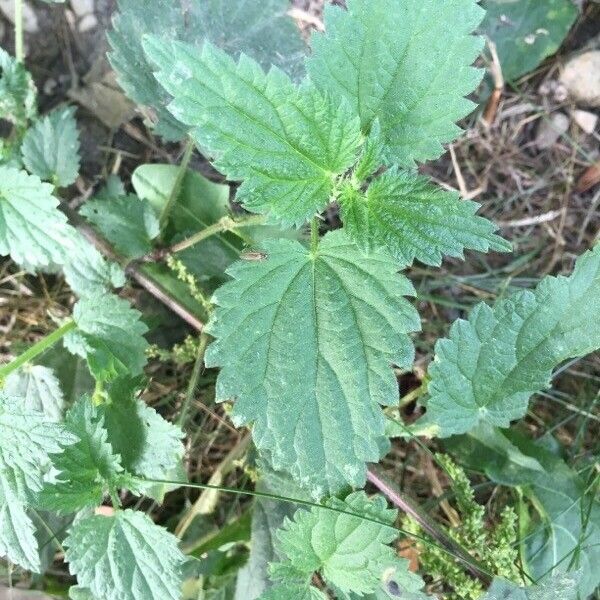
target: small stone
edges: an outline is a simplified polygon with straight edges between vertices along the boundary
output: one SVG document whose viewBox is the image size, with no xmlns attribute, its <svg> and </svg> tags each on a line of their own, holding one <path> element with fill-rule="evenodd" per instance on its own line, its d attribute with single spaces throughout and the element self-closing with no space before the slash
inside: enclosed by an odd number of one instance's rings
<svg viewBox="0 0 600 600">
<path fill-rule="evenodd" d="M 582 54 L 572 59 L 566 64 L 559 80 L 564 84 L 573 100 L 577 103 L 585 106 L 594 107 L 600 107 L 600 50 L 594 50 Z"/>
<path fill-rule="evenodd" d="M 535 140 L 535 144 L 538 149 L 543 150 L 550 148 L 556 143 L 562 134 L 566 133 L 569 127 L 570 121 L 567 115 L 560 112 L 552 113 L 549 118 L 542 119 L 539 123 Z"/>
<path fill-rule="evenodd" d="M 88 14 L 83 17 L 80 22 L 78 28 L 80 32 L 84 32 L 89 31 L 97 27 L 98 21 L 94 14 Z"/>
<path fill-rule="evenodd" d="M 555 102 L 561 103 L 567 100 L 569 94 L 567 88 L 561 83 L 557 82 L 557 83 L 554 89 L 553 96 Z"/>
<path fill-rule="evenodd" d="M 56 80 L 52 78 L 50 78 L 45 81 L 43 88 L 43 91 L 45 95 L 50 96 L 53 94 L 58 84 Z"/>
<path fill-rule="evenodd" d="M 94 12 L 94 0 L 70 0 L 71 7 L 77 16 L 82 17 L 86 15 L 90 14 Z"/>
<path fill-rule="evenodd" d="M 572 115 L 573 119 L 578 126 L 587 134 L 592 134 L 596 129 L 597 124 L 599 119 L 598 115 L 592 112 L 578 109 L 572 111 Z"/>
<path fill-rule="evenodd" d="M 23 27 L 25 32 L 30 33 L 36 33 L 39 29 L 39 23 L 35 12 L 27 2 L 23 2 L 22 9 L 23 7 Z M 10 22 L 14 24 L 15 20 L 15 11 L 14 0 L 0 0 L 0 11 L 8 18 Z"/>
</svg>

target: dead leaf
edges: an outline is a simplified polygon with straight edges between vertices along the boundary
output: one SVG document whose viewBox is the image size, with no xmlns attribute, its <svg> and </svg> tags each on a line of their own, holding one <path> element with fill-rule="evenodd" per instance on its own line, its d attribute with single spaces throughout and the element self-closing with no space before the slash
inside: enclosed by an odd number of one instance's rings
<svg viewBox="0 0 600 600">
<path fill-rule="evenodd" d="M 576 188 L 577 193 L 583 193 L 589 190 L 593 187 L 600 183 L 600 161 L 597 161 L 583 172 L 579 179 L 577 183 Z"/>
<path fill-rule="evenodd" d="M 113 71 L 103 72 L 104 63 L 101 64 L 97 62 L 92 67 L 84 79 L 85 85 L 79 88 L 70 90 L 68 94 L 71 99 L 77 102 L 93 114 L 110 129 L 116 129 L 133 117 L 135 113 L 135 105 L 124 95 L 117 82 Z"/>
<path fill-rule="evenodd" d="M 400 548 L 399 555 L 409 561 L 409 570 L 415 573 L 419 571 L 419 552 L 416 544 L 414 540 L 405 539 L 400 542 L 399 547 Z"/>
</svg>

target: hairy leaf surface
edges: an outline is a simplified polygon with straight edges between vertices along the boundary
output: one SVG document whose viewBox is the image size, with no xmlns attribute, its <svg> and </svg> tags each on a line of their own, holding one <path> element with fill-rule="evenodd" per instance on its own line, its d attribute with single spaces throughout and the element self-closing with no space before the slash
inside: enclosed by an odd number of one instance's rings
<svg viewBox="0 0 600 600">
<path fill-rule="evenodd" d="M 23 568 L 38 572 L 41 566 L 38 551 L 38 545 L 34 535 L 35 528 L 26 510 L 27 506 L 34 498 L 35 494 L 42 489 L 43 481 L 50 464 L 50 454 L 61 451 L 64 446 L 77 441 L 62 425 L 50 422 L 44 414 L 24 407 L 22 398 L 13 398 L 0 391 L 0 556 L 6 557 Z"/>
<path fill-rule="evenodd" d="M 415 258 L 427 264 L 439 266 L 444 255 L 462 257 L 465 248 L 486 252 L 491 249 L 502 251 L 510 250 L 510 244 L 494 234 L 496 227 L 486 219 L 475 215 L 480 205 L 469 201 L 461 201 L 458 194 L 434 187 L 423 177 L 401 172 L 393 168 L 374 180 L 365 193 L 351 186 L 342 190 L 339 198 L 342 220 L 349 235 L 364 251 L 370 251 L 374 248 L 386 249 L 403 264 L 411 264 Z"/>
<path fill-rule="evenodd" d="M 485 18 L 480 29 L 495 43 L 502 70 L 503 77 L 510 82 L 534 69 L 547 57 L 555 53 L 568 33 L 578 14 L 577 6 L 570 0 L 548 0 L 541 2 L 534 0 L 521 0 L 517 2 L 508 2 L 501 0 L 483 0 L 482 5 L 486 12 Z"/>
<path fill-rule="evenodd" d="M 466 432 L 483 422 L 503 427 L 525 414 L 530 396 L 548 386 L 554 368 L 564 360 L 585 355 L 600 347 L 600 320 L 589 317 L 600 312 L 600 245 L 578 258 L 573 274 L 569 277 L 545 277 L 534 291 L 522 291 L 498 302 L 493 309 L 483 303 L 476 306 L 467 320 L 458 320 L 452 325 L 449 338 L 437 341 L 435 358 L 429 368 L 430 382 L 426 421 L 438 425 L 440 437 Z"/>
<path fill-rule="evenodd" d="M 52 195 L 53 189 L 50 184 L 42 183 L 38 177 L 13 168 L 0 166 L 0 256 L 10 255 L 14 261 L 30 270 L 42 267 L 47 267 L 55 263 L 62 264 L 65 260 L 65 245 L 67 237 L 67 219 L 58 209 L 58 200 Z"/>
<path fill-rule="evenodd" d="M 413 294 L 413 288 L 403 276 L 397 274 L 394 260 L 376 253 L 365 257 L 341 230 L 323 237 L 315 256 L 297 242 L 286 240 L 263 242 L 267 260 L 254 262 L 240 261 L 228 271 L 234 279 L 218 290 L 214 298 L 218 307 L 209 330 L 217 339 L 207 351 L 207 366 L 222 366 L 217 383 L 217 399 L 235 399 L 233 418 L 237 424 L 254 422 L 253 435 L 258 448 L 270 451 L 274 468 L 289 472 L 318 496 L 347 485 L 362 486 L 365 480 L 365 462 L 378 460 L 387 442 L 384 437 L 384 419 L 379 405 L 390 405 L 398 400 L 397 383 L 390 366 L 394 364 L 407 366 L 412 362 L 413 348 L 407 333 L 419 329 L 418 314 L 403 296 Z"/>
<path fill-rule="evenodd" d="M 33 523 L 27 513 L 25 505 L 16 497 L 1 475 L 0 478 L 0 556 L 25 569 L 38 573 L 42 570 L 38 550 L 38 544 L 34 534 L 35 528 Z"/>
<path fill-rule="evenodd" d="M 4 49 L 0 47 L 0 118 L 5 119 L 20 127 L 26 126 L 28 121 L 36 116 L 37 110 L 37 93 L 30 74 L 21 63 L 17 62 L 15 58 L 11 57 Z"/>
<path fill-rule="evenodd" d="M 116 197 L 98 198 L 87 201 L 79 211 L 114 247 L 118 252 L 129 258 L 139 258 L 149 252 L 152 248 L 152 240 L 157 237 L 160 231 L 158 219 L 149 204 L 141 200 L 134 195 Z"/>
<path fill-rule="evenodd" d="M 388 509 L 386 501 L 381 495 L 370 499 L 361 491 L 350 494 L 344 501 L 333 499 L 328 502 L 332 508 L 357 514 L 378 521 L 378 523 L 356 516 L 322 508 L 298 511 L 292 520 L 286 519 L 283 527 L 277 534 L 276 549 L 286 557 L 287 561 L 273 566 L 273 573 L 276 577 L 280 565 L 292 569 L 309 581 L 314 572 L 320 572 L 328 584 L 332 585 L 344 593 L 354 592 L 359 595 L 373 593 L 381 586 L 384 573 L 389 569 L 400 568 L 408 575 L 407 561 L 398 558 L 395 551 L 389 544 L 399 535 L 393 524 L 398 511 Z M 412 574 L 413 589 L 404 591 L 419 591 L 425 583 L 417 576 Z"/>
<path fill-rule="evenodd" d="M 73 318 L 78 328 L 67 334 L 64 339 L 65 345 L 70 351 L 87 359 L 91 371 L 97 379 L 110 380 L 122 375 L 140 375 L 147 360 L 145 352 L 148 345 L 143 336 L 147 331 L 147 327 L 140 319 L 141 314 L 130 306 L 127 301 L 111 294 L 107 294 L 94 298 L 83 298 L 74 307 Z"/>
<path fill-rule="evenodd" d="M 483 48 L 483 40 L 471 35 L 483 18 L 483 12 L 474 0 L 455 0 L 441 3 L 437 0 L 347 0 L 347 10 L 328 4 L 325 9 L 325 34 L 314 34 L 312 40 L 313 53 L 307 62 L 310 77 L 322 90 L 330 92 L 335 98 L 345 99 L 360 116 L 363 130 L 368 133 L 375 119 L 379 119 L 386 146 L 385 155 L 388 160 L 406 166 L 440 156 L 443 151 L 442 144 L 454 140 L 461 130 L 454 124 L 471 112 L 474 105 L 464 98 L 476 88 L 481 79 L 481 72 L 470 66 Z"/>
<path fill-rule="evenodd" d="M 45 486 L 40 496 L 43 506 L 48 509 L 70 513 L 89 507 L 95 507 L 101 504 L 104 495 L 109 485 L 114 485 L 119 476 L 123 471 L 120 458 L 110 445 L 102 414 L 89 397 L 83 396 L 68 412 L 65 422 L 68 431 L 78 438 L 78 442 L 68 446 L 53 459 L 53 465 L 59 472 L 56 482 Z"/>
<path fill-rule="evenodd" d="M 57 422 L 61 420 L 64 407 L 64 397 L 58 380 L 52 370 L 44 366 L 28 364 L 10 374 L 6 379 L 4 386 L 4 391 L 7 395 L 21 399 L 23 408 L 42 413 L 51 421 Z"/>
<path fill-rule="evenodd" d="M 524 588 L 512 583 L 498 578 L 494 579 L 491 587 L 481 600 L 578 600 L 577 581 L 576 575 L 558 575 L 541 584 L 535 585 Z"/>
<path fill-rule="evenodd" d="M 178 548 L 177 539 L 164 529 L 156 525 L 143 513 L 130 510 L 118 511 L 113 517 L 93 516 L 81 519 L 73 525 L 64 544 L 67 549 L 66 556 L 72 574 L 76 575 L 80 586 L 88 588 L 94 596 L 106 600 L 180 600 L 183 580 L 182 571 L 185 557 Z"/>
<path fill-rule="evenodd" d="M 260 596 L 260 600 L 327 600 L 328 597 L 323 592 L 311 585 L 292 582 L 279 584 L 270 589 Z"/>
<path fill-rule="evenodd" d="M 182 443 L 183 433 L 180 428 L 168 422 L 143 401 L 135 397 L 130 389 L 123 392 L 111 392 L 111 401 L 102 407 L 101 412 L 105 420 L 109 441 L 115 453 L 120 455 L 123 466 L 129 473 L 146 479 L 168 480 L 179 479 L 184 453 L 184 448 Z M 146 485 L 144 489 L 145 494 L 161 501 L 165 491 L 163 486 Z M 124 388 L 129 387 L 126 381 Z"/>
<path fill-rule="evenodd" d="M 65 187 L 73 184 L 78 175 L 80 163 L 79 148 L 80 146 L 74 107 L 58 108 L 38 121 L 25 134 L 21 148 L 24 165 L 31 173 L 52 184 L 59 187 Z"/>
<path fill-rule="evenodd" d="M 72 229 L 70 237 L 71 246 L 69 254 L 63 268 L 65 279 L 73 291 L 80 297 L 92 297 L 104 294 L 115 288 L 121 288 L 125 283 L 125 275 L 121 267 L 116 263 L 107 261 L 91 242 L 84 237 L 77 230 Z"/>
<path fill-rule="evenodd" d="M 267 498 L 257 498 L 253 506 L 252 515 L 250 554 L 248 561 L 238 572 L 234 600 L 254 600 L 274 585 L 268 575 L 269 564 L 282 557 L 274 548 L 276 531 L 281 527 L 285 517 L 291 517 L 297 509 L 298 505 Z M 257 491 L 281 495 L 293 498 L 309 500 L 308 494 L 299 488 L 295 482 L 289 476 L 282 473 L 273 471 L 267 461 L 259 460 L 256 465 L 261 474 L 261 478 L 257 483 L 256 487 Z"/>
<path fill-rule="evenodd" d="M 333 191 L 335 178 L 353 164 L 360 139 L 359 124 L 347 103 L 322 96 L 309 82 L 298 87 L 280 70 L 273 68 L 266 74 L 256 62 L 243 54 L 237 64 L 227 55 L 211 44 L 205 44 L 201 52 L 187 45 L 151 38 L 144 43 L 147 54 L 159 69 L 157 78 L 174 99 L 168 108 L 175 116 L 192 127 L 190 134 L 202 150 L 213 156 L 215 166 L 231 180 L 243 182 L 237 193 L 237 200 L 253 212 L 272 213 L 281 223 L 300 225 L 326 206 Z"/>
<path fill-rule="evenodd" d="M 26 501 L 34 493 L 42 489 L 44 476 L 50 461 L 49 454 L 61 452 L 64 446 L 75 442 L 76 438 L 66 431 L 63 425 L 50 422 L 43 413 L 25 408 L 20 398 L 12 398 L 0 392 L 0 461 L 0 477 L 4 483 L 4 489 L 8 489 L 22 501 Z"/>
<path fill-rule="evenodd" d="M 254 0 L 237 0 L 234 7 L 224 5 L 220 0 L 192 0 L 185 2 L 166 0 L 154 0 L 150 4 L 145 0 L 118 0 L 119 11 L 114 20 L 114 29 L 107 35 L 113 51 L 109 53 L 110 62 L 117 73 L 119 82 L 129 97 L 140 104 L 150 106 L 157 114 L 159 121 L 156 132 L 168 139 L 177 140 L 184 137 L 188 128 L 165 109 L 170 97 L 156 80 L 142 48 L 142 37 L 147 34 L 155 34 L 170 40 L 179 40 L 192 44 L 199 50 L 207 39 L 236 57 L 242 52 L 254 58 L 266 69 L 273 63 L 297 79 L 302 73 L 305 48 L 299 30 L 287 15 L 289 4 L 286 0 L 268 0 L 258 3 Z"/>
</svg>

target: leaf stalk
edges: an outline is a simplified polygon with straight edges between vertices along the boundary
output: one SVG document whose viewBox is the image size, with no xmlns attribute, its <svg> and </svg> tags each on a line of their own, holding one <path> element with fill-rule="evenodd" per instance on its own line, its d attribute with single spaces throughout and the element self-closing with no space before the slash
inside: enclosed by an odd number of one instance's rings
<svg viewBox="0 0 600 600">
<path fill-rule="evenodd" d="M 77 327 L 74 320 L 69 320 L 60 327 L 40 340 L 8 364 L 0 368 L 0 384 L 4 381 L 7 376 L 25 364 L 31 361 L 55 344 L 69 332 Z"/>
<path fill-rule="evenodd" d="M 319 222 L 318 217 L 314 216 L 311 221 L 311 252 L 314 256 L 317 251 L 319 243 Z"/>
<path fill-rule="evenodd" d="M 175 244 L 163 252 L 166 254 L 175 254 L 186 250 L 208 238 L 217 234 L 235 230 L 235 229 L 259 225 L 265 223 L 265 216 L 261 215 L 252 215 L 236 221 L 227 215 L 215 223 L 184 240 Z"/>
<path fill-rule="evenodd" d="M 204 359 L 209 339 L 209 335 L 202 330 L 199 340 L 198 350 L 192 373 L 188 385 L 185 397 L 178 420 L 178 425 L 183 428 L 185 427 L 187 417 L 191 403 L 194 397 L 200 375 L 204 366 Z"/>
<path fill-rule="evenodd" d="M 23 19 L 23 0 L 15 0 L 14 6 L 15 10 L 14 17 L 15 21 L 14 25 L 15 41 L 15 57 L 18 62 L 22 63 L 24 59 L 24 42 Z"/>
<path fill-rule="evenodd" d="M 172 210 L 180 194 L 183 182 L 193 153 L 195 147 L 194 142 L 190 139 L 188 139 L 186 146 L 173 187 L 159 217 L 159 224 L 161 233 L 163 232 L 168 222 Z"/>
<path fill-rule="evenodd" d="M 371 465 L 367 471 L 367 479 L 396 506 L 419 523 L 422 529 L 435 540 L 452 555 L 462 562 L 468 572 L 483 583 L 486 587 L 491 584 L 492 578 L 485 568 L 476 559 L 434 522 L 430 518 L 414 501 L 403 493 L 390 481 L 383 475 L 377 466 Z"/>
</svg>

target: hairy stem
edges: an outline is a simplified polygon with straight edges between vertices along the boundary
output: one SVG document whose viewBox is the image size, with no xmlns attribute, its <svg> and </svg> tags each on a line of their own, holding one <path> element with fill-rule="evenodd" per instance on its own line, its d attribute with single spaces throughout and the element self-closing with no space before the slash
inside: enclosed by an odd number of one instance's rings
<svg viewBox="0 0 600 600">
<path fill-rule="evenodd" d="M 172 246 L 165 251 L 166 253 L 173 254 L 180 252 L 189 248 L 214 235 L 215 235 L 240 228 L 263 224 L 266 218 L 262 215 L 252 215 L 236 221 L 227 216 L 221 219 L 212 225 L 204 229 L 184 240 Z"/>
<path fill-rule="evenodd" d="M 126 275 L 135 281 L 156 299 L 161 302 L 197 331 L 201 331 L 204 325 L 202 321 L 193 313 L 189 310 L 177 299 L 161 286 L 145 268 L 146 265 L 139 265 L 134 261 L 129 263 L 123 257 L 118 255 L 111 246 L 88 225 L 84 223 L 82 218 L 74 211 L 65 205 L 62 210 L 68 215 L 70 221 L 75 224 L 80 233 L 89 241 L 108 259 L 116 261 L 125 268 Z"/>
<path fill-rule="evenodd" d="M 14 5 L 15 11 L 14 17 L 15 19 L 14 29 L 15 37 L 15 57 L 18 62 L 23 62 L 24 58 L 24 43 L 23 20 L 23 0 L 16 0 Z"/>
<path fill-rule="evenodd" d="M 371 465 L 367 471 L 367 479 L 378 489 L 396 506 L 419 523 L 422 529 L 450 553 L 463 563 L 468 572 L 487 586 L 491 584 L 492 577 L 482 565 L 440 527 L 411 499 L 403 493 L 390 481 L 384 476 L 376 465 Z"/>
<path fill-rule="evenodd" d="M 56 343 L 70 331 L 76 328 L 76 324 L 74 320 L 69 320 L 59 328 L 40 340 L 8 364 L 0 368 L 0 384 L 11 373 L 30 361 L 34 359 Z"/>
<path fill-rule="evenodd" d="M 311 221 L 311 251 L 313 254 L 316 253 L 319 243 L 319 222 L 318 217 L 314 216 Z"/>
<path fill-rule="evenodd" d="M 206 349 L 208 345 L 209 336 L 203 331 L 200 336 L 197 356 L 188 385 L 185 398 L 178 420 L 178 425 L 183 428 L 185 424 L 191 403 L 194 397 L 198 382 L 200 376 L 204 365 L 204 360 Z"/>
<path fill-rule="evenodd" d="M 236 468 L 237 461 L 242 457 L 250 445 L 251 441 L 251 435 L 248 431 L 235 445 L 228 453 L 218 466 L 213 472 L 208 483 L 214 485 L 219 485 L 232 470 Z M 202 514 L 206 504 L 209 504 L 217 499 L 219 492 L 214 489 L 205 489 L 194 504 L 184 514 L 175 530 L 175 534 L 178 538 L 182 539 L 189 527 L 197 516 Z M 191 553 L 195 548 L 199 547 L 202 541 L 195 540 L 192 547 L 184 549 L 187 554 Z M 208 538 L 213 534 L 208 534 Z"/>
<path fill-rule="evenodd" d="M 179 196 L 185 175 L 191 159 L 195 145 L 191 139 L 188 139 L 183 157 L 181 161 L 175 182 L 167 200 L 162 210 L 159 219 L 160 229 L 162 233 L 168 222 L 173 207 Z"/>
</svg>

